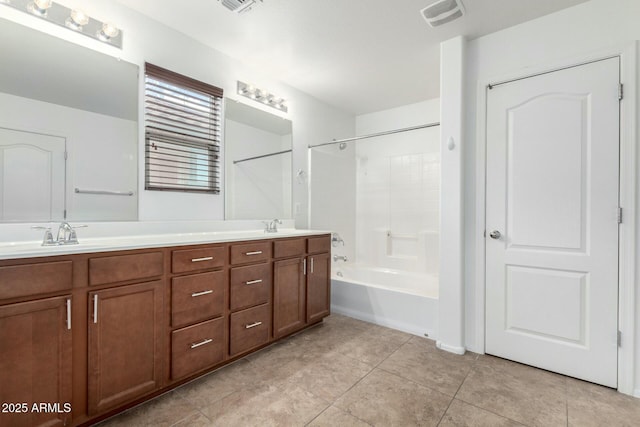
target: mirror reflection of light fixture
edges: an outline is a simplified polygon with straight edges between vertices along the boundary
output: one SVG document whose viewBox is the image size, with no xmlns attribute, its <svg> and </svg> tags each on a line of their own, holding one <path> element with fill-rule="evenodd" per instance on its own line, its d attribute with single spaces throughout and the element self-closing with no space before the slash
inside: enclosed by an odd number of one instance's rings
<svg viewBox="0 0 640 427">
<path fill-rule="evenodd" d="M 257 88 L 250 84 L 239 81 L 237 83 L 237 93 L 240 95 L 259 102 L 263 104 L 284 112 L 288 112 L 288 107 L 285 100 L 263 89 Z"/>
<path fill-rule="evenodd" d="M 0 5 L 4 5 L 40 18 L 52 23 L 65 27 L 74 31 L 118 48 L 122 48 L 123 37 L 122 32 L 116 25 L 108 22 L 103 22 L 92 18 L 83 11 L 78 9 L 72 9 L 50 0 L 0 0 Z"/>
<path fill-rule="evenodd" d="M 48 9 L 52 7 L 53 1 L 51 0 L 34 0 L 28 4 L 27 8 L 29 12 L 37 16 L 42 17 L 46 17 Z"/>
<path fill-rule="evenodd" d="M 88 24 L 90 19 L 88 15 L 82 11 L 77 9 L 71 11 L 69 18 L 66 19 L 65 24 L 68 28 L 78 31 L 82 30 L 82 27 Z"/>
<path fill-rule="evenodd" d="M 107 42 L 111 40 L 112 38 L 117 37 L 120 31 L 116 26 L 110 23 L 105 22 L 102 27 L 97 33 L 97 37 L 101 40 Z"/>
</svg>

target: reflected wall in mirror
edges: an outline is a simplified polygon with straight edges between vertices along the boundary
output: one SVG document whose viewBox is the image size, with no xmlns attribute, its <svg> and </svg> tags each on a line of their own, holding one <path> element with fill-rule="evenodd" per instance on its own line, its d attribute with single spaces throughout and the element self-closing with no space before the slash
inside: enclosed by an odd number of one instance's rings
<svg viewBox="0 0 640 427">
<path fill-rule="evenodd" d="M 37 222 L 66 220 L 71 221 L 90 221 L 137 220 L 138 160 L 138 66 L 0 18 L 0 57 L 3 61 L 0 76 L 0 222 Z"/>
<path fill-rule="evenodd" d="M 225 190 L 225 219 L 255 219 L 292 218 L 292 123 L 288 120 L 251 107 L 237 101 L 225 99 Z"/>
</svg>

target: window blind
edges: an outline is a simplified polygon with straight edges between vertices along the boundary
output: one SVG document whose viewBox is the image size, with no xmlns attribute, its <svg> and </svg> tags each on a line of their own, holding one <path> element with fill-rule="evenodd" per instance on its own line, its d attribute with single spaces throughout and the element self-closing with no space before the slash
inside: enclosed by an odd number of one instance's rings
<svg viewBox="0 0 640 427">
<path fill-rule="evenodd" d="M 221 106 L 223 93 L 222 89 L 190 78 L 146 62 L 145 67 L 145 189 L 152 190 L 201 192 L 219 194 L 220 189 Z"/>
</svg>

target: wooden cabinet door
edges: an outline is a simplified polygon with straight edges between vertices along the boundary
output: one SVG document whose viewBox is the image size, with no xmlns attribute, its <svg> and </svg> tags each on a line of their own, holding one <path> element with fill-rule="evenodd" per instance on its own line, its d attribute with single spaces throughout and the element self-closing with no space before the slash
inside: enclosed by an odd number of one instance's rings
<svg viewBox="0 0 640 427">
<path fill-rule="evenodd" d="M 162 288 L 162 281 L 154 281 L 146 283 L 119 287 L 89 293 L 88 362 L 88 409 L 91 415 L 110 409 L 160 388 L 162 369 L 161 363 L 162 311 L 163 307 Z"/>
<path fill-rule="evenodd" d="M 330 257 L 328 253 L 313 255 L 308 257 L 307 294 L 306 306 L 307 308 L 307 322 L 310 323 L 316 322 L 330 314 Z"/>
<path fill-rule="evenodd" d="M 304 263 L 303 258 L 295 258 L 293 259 L 284 260 L 274 262 L 274 303 L 273 316 L 274 322 L 273 329 L 275 338 L 281 337 L 301 328 L 306 324 L 305 311 L 305 299 L 306 293 L 305 286 Z"/>
<path fill-rule="evenodd" d="M 0 413 L 0 426 L 62 426 L 70 423 L 72 379 L 71 369 L 72 339 L 70 320 L 70 296 L 62 296 L 15 304 L 0 307 L 0 403 L 15 406 L 2 408 L 11 411 Z M 41 403 L 50 403 L 58 407 L 40 408 Z M 35 403 L 38 411 L 32 410 Z M 16 407 L 15 404 L 27 404 Z"/>
</svg>

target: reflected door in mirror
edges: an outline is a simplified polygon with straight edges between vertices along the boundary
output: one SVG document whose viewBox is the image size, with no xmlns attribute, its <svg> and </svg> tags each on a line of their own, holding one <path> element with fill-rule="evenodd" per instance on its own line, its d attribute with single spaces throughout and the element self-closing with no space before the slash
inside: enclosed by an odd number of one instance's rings
<svg viewBox="0 0 640 427">
<path fill-rule="evenodd" d="M 65 138 L 8 129 L 0 129 L 0 221 L 10 222 L 39 221 L 57 221 L 64 219 L 65 201 Z"/>
</svg>

